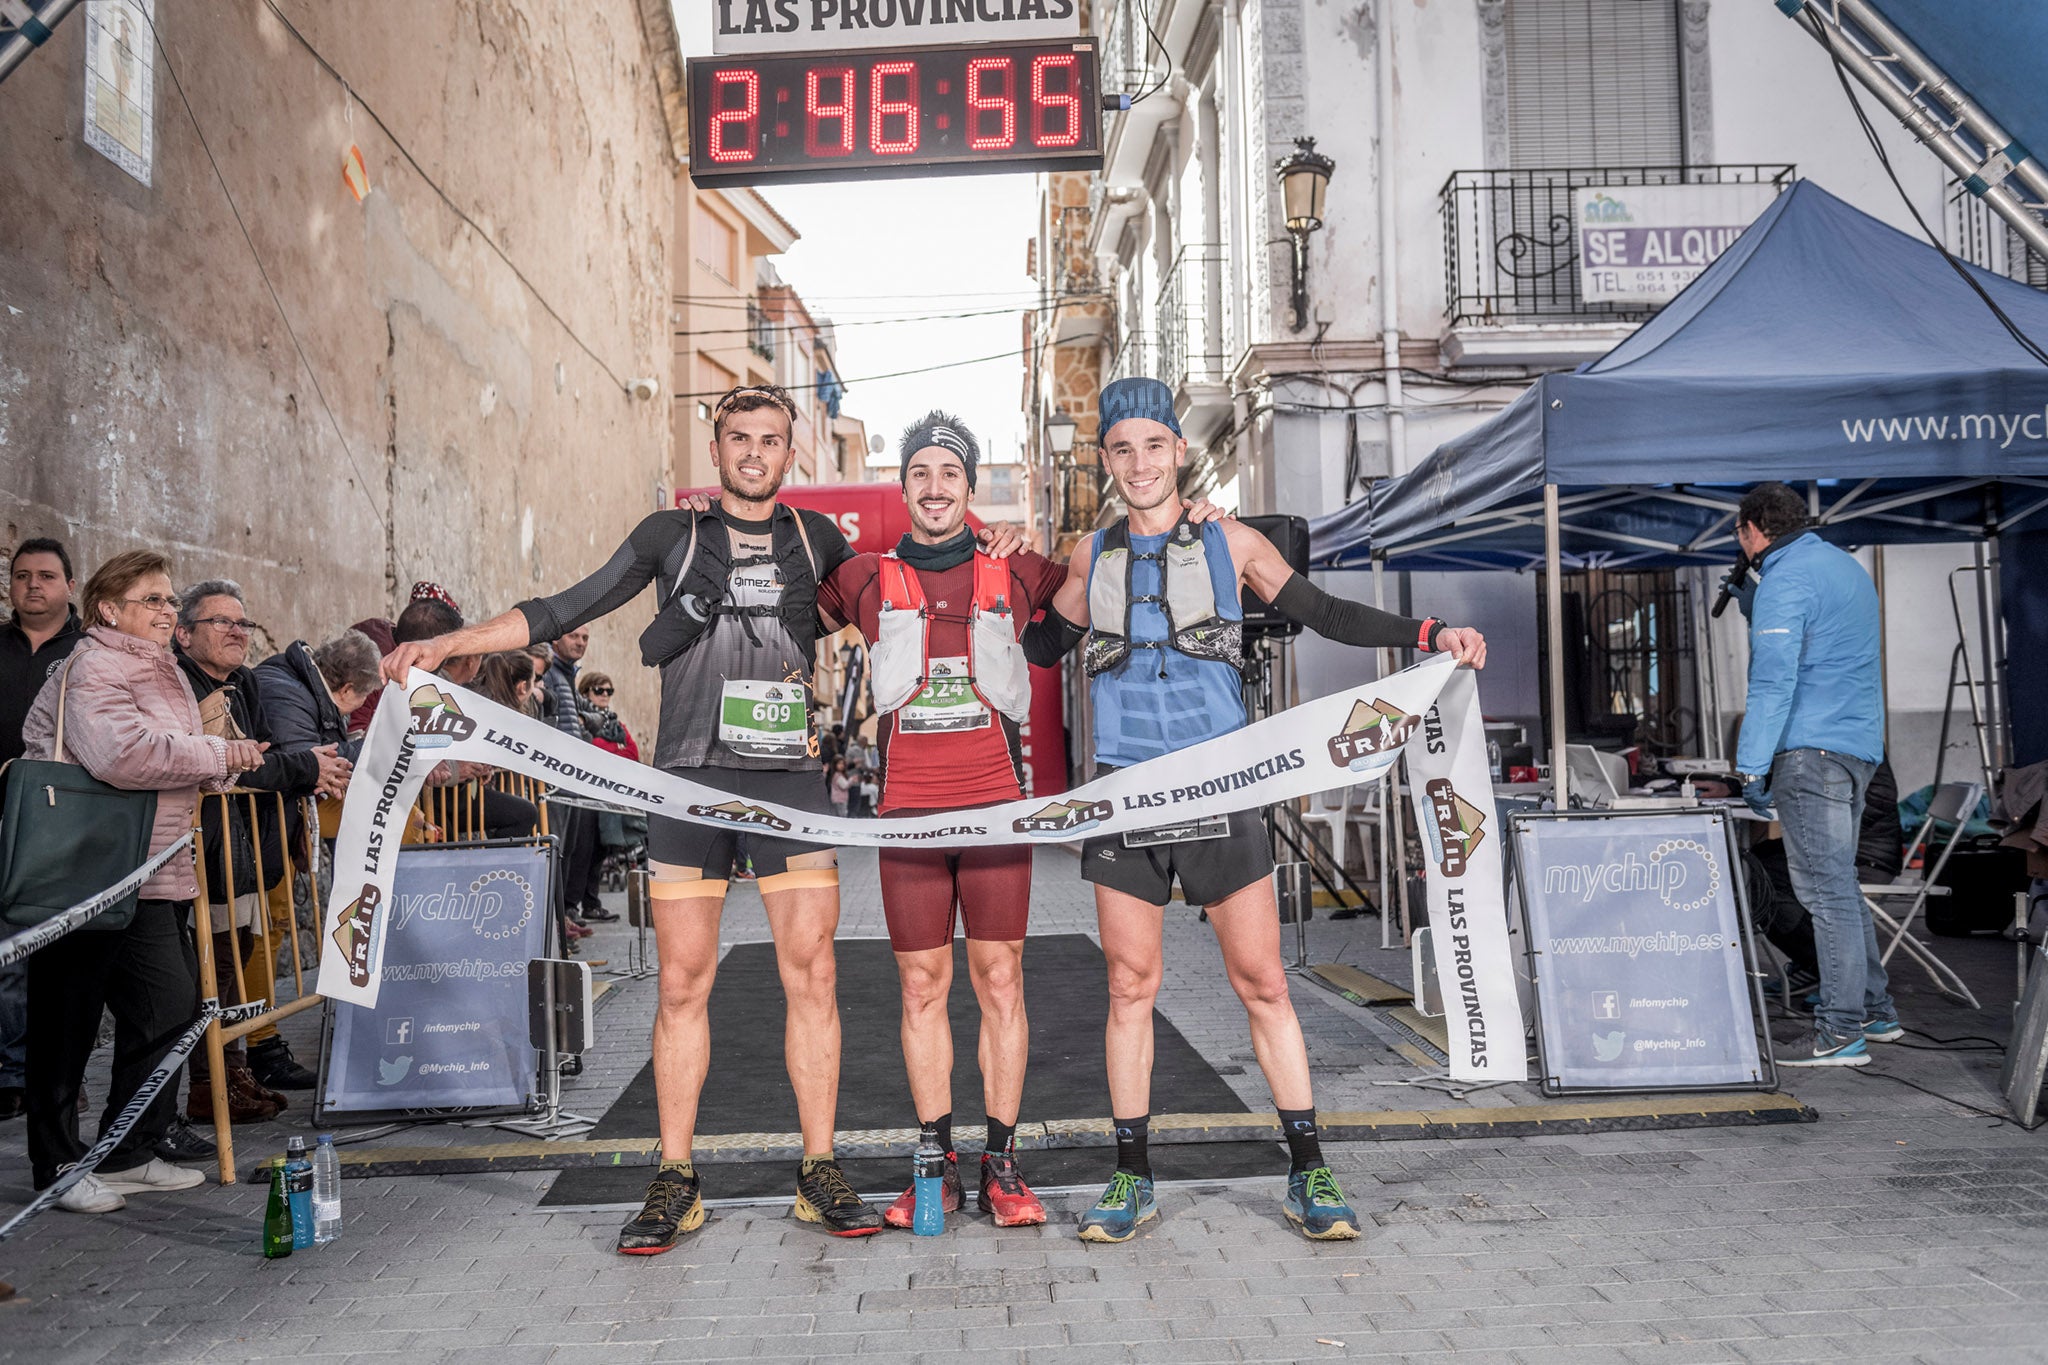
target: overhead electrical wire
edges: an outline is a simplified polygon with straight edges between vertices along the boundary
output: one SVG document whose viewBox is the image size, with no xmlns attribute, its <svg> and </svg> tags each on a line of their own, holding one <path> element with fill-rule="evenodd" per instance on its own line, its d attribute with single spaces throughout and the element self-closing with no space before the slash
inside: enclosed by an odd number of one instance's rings
<svg viewBox="0 0 2048 1365">
<path fill-rule="evenodd" d="M 835 380 L 839 388 L 851 390 L 852 385 L 906 377 L 1011 359 L 1016 360 L 1023 358 L 1019 350 L 1012 348 L 992 355 L 952 361 L 887 373 Z M 714 390 L 673 395 L 680 400 L 721 398 L 729 390 Z M 782 386 L 787 392 L 809 391 L 822 387 L 819 383 Z"/>
</svg>

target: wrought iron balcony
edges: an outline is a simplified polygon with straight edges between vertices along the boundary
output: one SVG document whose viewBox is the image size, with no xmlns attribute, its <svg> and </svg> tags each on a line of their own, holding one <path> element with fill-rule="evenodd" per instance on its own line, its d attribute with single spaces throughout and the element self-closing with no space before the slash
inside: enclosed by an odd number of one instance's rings
<svg viewBox="0 0 2048 1365">
<path fill-rule="evenodd" d="M 1982 199 L 1965 192 L 1962 186 L 1951 179 L 1944 197 L 1947 204 L 1947 244 L 1957 258 L 2033 287 L 2048 290 L 2048 261 L 2033 251 L 2014 228 L 1989 210 Z"/>
<path fill-rule="evenodd" d="M 1212 306 L 1212 288 L 1220 294 L 1223 251 L 1219 244 L 1184 245 L 1164 278 L 1157 310 L 1157 377 L 1178 393 L 1188 382 L 1220 382 L 1224 373 L 1220 320 Z"/>
<path fill-rule="evenodd" d="M 1640 322 L 1656 311 L 1652 305 L 1587 301 L 1581 294 L 1575 192 L 1587 188 L 1657 185 L 1774 184 L 1783 192 L 1797 176 L 1791 165 L 1731 165 L 1454 171 L 1439 192 L 1445 244 L 1446 314 L 1451 326 L 1575 321 Z"/>
<path fill-rule="evenodd" d="M 1126 332 L 1121 346 L 1111 363 L 1104 381 L 1105 385 L 1131 377 L 1157 377 L 1157 348 L 1153 341 L 1142 331 L 1135 328 Z"/>
<path fill-rule="evenodd" d="M 1056 534 L 1063 539 L 1087 534 L 1096 530 L 1106 490 L 1104 471 L 1098 463 L 1082 460 L 1077 454 L 1061 459 L 1055 465 L 1057 495 Z"/>
<path fill-rule="evenodd" d="M 750 299 L 747 305 L 748 344 L 751 351 L 764 360 L 773 361 L 776 355 L 776 327 L 772 319 L 757 301 Z"/>
</svg>

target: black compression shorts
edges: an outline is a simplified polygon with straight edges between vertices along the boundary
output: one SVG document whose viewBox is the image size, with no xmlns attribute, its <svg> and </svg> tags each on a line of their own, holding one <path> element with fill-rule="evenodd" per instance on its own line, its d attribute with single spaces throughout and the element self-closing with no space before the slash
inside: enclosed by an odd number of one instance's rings
<svg viewBox="0 0 2048 1365">
<path fill-rule="evenodd" d="M 749 867 L 758 879 L 787 873 L 789 858 L 829 850 L 830 846 L 776 836 L 771 832 L 720 827 L 650 813 L 648 848 L 649 861 L 697 869 L 706 880 L 726 880 Z M 822 769 L 808 764 L 801 770 L 756 770 L 702 767 L 668 768 L 664 771 L 745 799 L 752 798 L 816 814 L 830 814 L 831 808 Z"/>
<path fill-rule="evenodd" d="M 1091 883 L 1125 893 L 1160 907 L 1171 901 L 1173 885 L 1177 877 L 1187 904 L 1210 906 L 1272 874 L 1271 837 L 1260 811 L 1250 810 L 1229 815 L 1229 834 L 1219 838 L 1130 848 L 1121 834 L 1098 836 L 1082 844 L 1083 876 Z"/>
</svg>

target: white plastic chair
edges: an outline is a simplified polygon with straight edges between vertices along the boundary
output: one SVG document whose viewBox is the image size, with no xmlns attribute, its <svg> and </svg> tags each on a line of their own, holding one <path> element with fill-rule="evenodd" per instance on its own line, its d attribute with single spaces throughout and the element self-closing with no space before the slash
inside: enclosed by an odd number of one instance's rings
<svg viewBox="0 0 2048 1365">
<path fill-rule="evenodd" d="M 1931 896 L 1948 894 L 1948 888 L 1936 884 L 1961 838 L 1965 824 L 1974 816 L 1984 788 L 1979 783 L 1945 783 L 1932 794 L 1927 817 L 1906 850 L 1905 863 L 1928 851 L 1937 821 L 1952 823 L 1952 832 L 1931 865 L 1916 873 L 1909 869 L 1889 884 L 1863 884 L 1859 889 L 1877 925 L 1892 935 L 1879 960 L 1886 964 L 1900 947 L 1928 971 L 1938 990 L 1976 1010 L 1982 1007 L 1962 979 L 1910 931 Z M 1881 906 L 1879 901 L 1905 902 L 1903 913 L 1896 917 Z"/>
</svg>

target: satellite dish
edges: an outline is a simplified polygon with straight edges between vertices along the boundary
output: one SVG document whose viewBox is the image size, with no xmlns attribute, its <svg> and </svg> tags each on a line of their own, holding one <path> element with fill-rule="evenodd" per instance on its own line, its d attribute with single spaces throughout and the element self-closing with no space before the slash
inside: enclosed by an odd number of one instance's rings
<svg viewBox="0 0 2048 1365">
<path fill-rule="evenodd" d="M 875 434 L 870 437 L 869 447 L 871 454 L 880 455 L 887 449 L 887 442 L 881 434 Z"/>
</svg>

